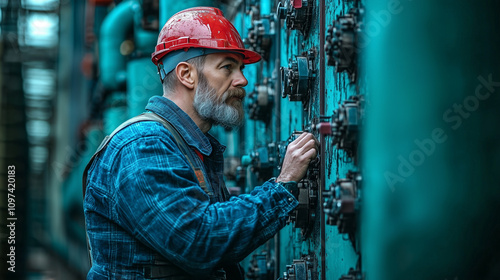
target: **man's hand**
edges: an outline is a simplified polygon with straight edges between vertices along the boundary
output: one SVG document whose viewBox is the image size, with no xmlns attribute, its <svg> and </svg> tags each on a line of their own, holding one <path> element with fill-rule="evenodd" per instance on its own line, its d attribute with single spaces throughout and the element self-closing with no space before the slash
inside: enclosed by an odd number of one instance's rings
<svg viewBox="0 0 500 280">
<path fill-rule="evenodd" d="M 314 136 L 310 133 L 302 133 L 300 136 L 288 145 L 285 157 L 282 165 L 281 172 L 275 182 L 285 182 L 294 181 L 299 182 L 305 175 L 310 162 L 316 158 L 318 147 L 318 143 Z"/>
</svg>

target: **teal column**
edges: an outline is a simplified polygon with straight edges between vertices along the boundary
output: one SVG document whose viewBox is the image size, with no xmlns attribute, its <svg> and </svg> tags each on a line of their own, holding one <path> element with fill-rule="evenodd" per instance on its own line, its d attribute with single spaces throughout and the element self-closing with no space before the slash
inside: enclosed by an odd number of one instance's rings
<svg viewBox="0 0 500 280">
<path fill-rule="evenodd" d="M 363 238 L 363 264 L 368 280 L 415 279 L 500 279 L 500 224 L 498 220 L 500 209 L 500 171 L 500 133 L 498 129 L 500 101 L 500 67 L 499 4 L 495 1 L 436 1 L 426 0 L 384 1 L 368 0 L 363 37 L 364 68 L 366 72 L 368 97 L 363 148 L 363 169 L 364 173 L 362 234 Z"/>
</svg>

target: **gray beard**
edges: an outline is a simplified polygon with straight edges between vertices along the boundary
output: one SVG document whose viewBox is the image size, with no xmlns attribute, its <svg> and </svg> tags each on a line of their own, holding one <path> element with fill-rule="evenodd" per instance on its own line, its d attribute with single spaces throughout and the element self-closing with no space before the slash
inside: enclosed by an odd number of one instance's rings
<svg viewBox="0 0 500 280">
<path fill-rule="evenodd" d="M 234 101 L 234 105 L 230 105 L 226 103 L 227 99 L 233 96 L 237 93 L 241 95 L 242 90 L 244 95 L 244 89 L 235 89 L 226 91 L 219 99 L 217 96 L 216 89 L 210 86 L 207 80 L 203 74 L 199 72 L 199 82 L 195 94 L 193 104 L 194 108 L 200 117 L 214 125 L 220 125 L 226 128 L 234 128 L 242 126 L 244 115 L 242 102 Z"/>
</svg>

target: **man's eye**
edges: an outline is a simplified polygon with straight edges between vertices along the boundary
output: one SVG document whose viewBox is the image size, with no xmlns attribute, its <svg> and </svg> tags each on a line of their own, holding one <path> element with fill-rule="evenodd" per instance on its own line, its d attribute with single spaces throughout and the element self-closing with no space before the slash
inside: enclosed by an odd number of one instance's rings
<svg viewBox="0 0 500 280">
<path fill-rule="evenodd" d="M 221 67 L 224 68 L 228 70 L 232 70 L 232 65 L 230 64 L 228 64 Z"/>
</svg>

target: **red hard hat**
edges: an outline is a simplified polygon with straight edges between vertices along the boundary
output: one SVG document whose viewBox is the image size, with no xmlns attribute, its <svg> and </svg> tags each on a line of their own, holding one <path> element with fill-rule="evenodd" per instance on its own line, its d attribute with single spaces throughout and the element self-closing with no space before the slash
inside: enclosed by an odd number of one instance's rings
<svg viewBox="0 0 500 280">
<path fill-rule="evenodd" d="M 162 58 L 173 51 L 184 49 L 186 51 L 190 48 L 201 48 L 219 50 L 225 50 L 238 53 L 242 55 L 244 64 L 251 64 L 259 61 L 261 57 L 258 53 L 246 49 L 239 34 L 235 28 L 223 15 L 222 11 L 216 8 L 210 7 L 196 7 L 183 10 L 175 14 L 166 22 L 159 35 L 155 51 L 152 55 L 152 61 L 156 66 Z"/>
</svg>

